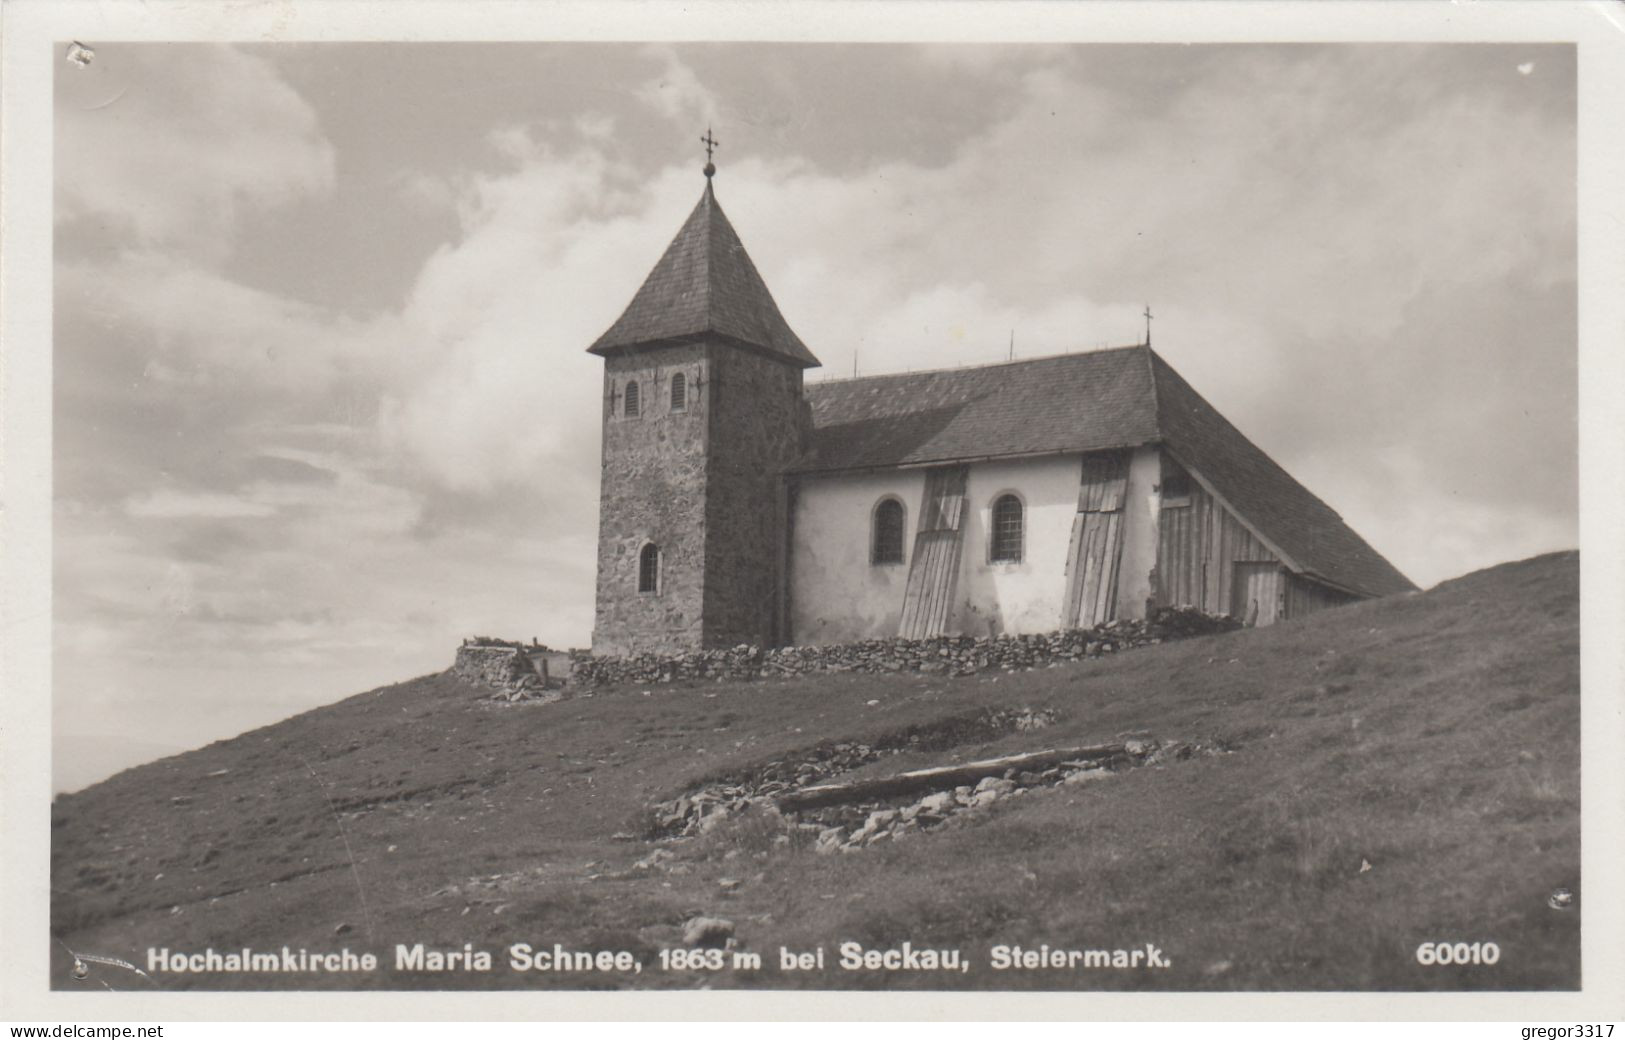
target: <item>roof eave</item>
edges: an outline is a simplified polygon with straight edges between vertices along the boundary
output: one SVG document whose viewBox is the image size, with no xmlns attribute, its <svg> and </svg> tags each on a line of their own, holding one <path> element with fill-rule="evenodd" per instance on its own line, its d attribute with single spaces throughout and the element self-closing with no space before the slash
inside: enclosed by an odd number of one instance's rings
<svg viewBox="0 0 1625 1040">
<path fill-rule="evenodd" d="M 653 338 L 605 342 L 608 337 L 602 337 L 586 350 L 587 352 L 603 357 L 610 357 L 656 349 L 667 346 L 691 343 L 704 339 L 708 331 L 702 329 L 689 332 L 674 333 Z"/>
<path fill-rule="evenodd" d="M 782 349 L 759 344 L 709 328 L 702 328 L 687 332 L 676 333 L 653 338 L 606 343 L 603 337 L 586 350 L 589 353 L 606 358 L 656 350 L 664 347 L 710 341 L 722 343 L 803 369 L 821 367 L 821 363 L 808 352 L 802 357 Z"/>
<path fill-rule="evenodd" d="M 1248 519 L 1195 468 L 1183 457 L 1164 441 L 1163 448 L 1186 472 L 1190 474 L 1211 498 L 1220 505 L 1283 564 L 1295 573 L 1307 573 L 1308 569 L 1282 550 L 1274 540 L 1266 536 L 1253 522 Z"/>
<path fill-rule="evenodd" d="M 990 453 L 962 456 L 950 456 L 902 462 L 851 466 L 803 467 L 792 467 L 791 472 L 797 475 L 819 476 L 867 473 L 891 470 L 912 470 L 951 465 L 966 465 L 980 462 L 1015 461 L 1073 455 L 1080 456 L 1100 452 L 1121 451 L 1154 445 L 1159 441 L 1141 441 L 1087 447 L 1069 446 L 1034 451 L 1003 453 Z"/>
</svg>

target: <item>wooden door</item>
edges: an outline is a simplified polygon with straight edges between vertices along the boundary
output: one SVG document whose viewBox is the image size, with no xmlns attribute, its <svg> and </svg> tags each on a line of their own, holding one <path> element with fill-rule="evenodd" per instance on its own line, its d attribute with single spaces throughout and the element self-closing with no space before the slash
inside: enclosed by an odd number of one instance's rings
<svg viewBox="0 0 1625 1040">
<path fill-rule="evenodd" d="M 1250 627 L 1270 625 L 1281 619 L 1283 611 L 1284 575 L 1279 564 L 1272 562 L 1238 562 L 1233 563 L 1232 601 L 1231 614 Z"/>
<path fill-rule="evenodd" d="M 1111 619 L 1115 613 L 1119 559 L 1121 553 L 1122 513 L 1126 489 L 1128 458 L 1120 452 L 1084 456 L 1081 475 L 1078 511 L 1075 517 L 1067 564 L 1068 584 L 1063 622 L 1063 628 L 1091 627 Z"/>
<path fill-rule="evenodd" d="M 898 634 L 908 638 L 923 638 L 946 633 L 951 616 L 960 563 L 967 466 L 938 467 L 928 471 L 913 555 L 911 560 Z"/>
</svg>

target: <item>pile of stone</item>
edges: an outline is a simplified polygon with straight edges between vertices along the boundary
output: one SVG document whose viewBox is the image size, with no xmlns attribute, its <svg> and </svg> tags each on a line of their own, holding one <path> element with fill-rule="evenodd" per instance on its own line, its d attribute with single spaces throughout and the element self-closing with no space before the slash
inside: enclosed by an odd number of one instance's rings
<svg viewBox="0 0 1625 1040">
<path fill-rule="evenodd" d="M 493 689 L 490 699 L 507 703 L 536 700 L 549 701 L 562 699 L 564 690 L 549 685 L 543 653 L 551 652 L 545 647 L 482 638 L 468 641 L 458 648 L 452 669 L 453 674 L 471 683 Z"/>
<path fill-rule="evenodd" d="M 670 836 L 686 836 L 708 832 L 730 816 L 741 813 L 755 806 L 771 806 L 776 796 L 856 768 L 881 757 L 885 752 L 855 741 L 819 746 L 799 760 L 774 762 L 751 775 L 714 782 L 675 799 L 653 806 L 653 823 L 660 833 Z"/>
<path fill-rule="evenodd" d="M 1115 743 L 1028 753 L 979 762 L 957 764 L 836 784 L 816 784 L 820 771 L 794 772 L 797 782 L 769 781 L 756 786 L 745 782 L 712 785 L 655 807 L 656 822 L 666 837 L 680 840 L 708 833 L 738 814 L 751 810 L 773 816 L 786 834 L 800 832 L 817 853 L 852 852 L 914 833 L 961 822 L 992 807 L 1039 789 L 1087 784 L 1129 768 L 1224 752 L 1221 746 L 1203 742 L 1130 739 Z M 835 762 L 862 764 L 885 752 L 850 744 Z"/>
<path fill-rule="evenodd" d="M 1075 629 L 1039 634 L 993 637 L 947 636 L 919 639 L 894 638 L 833 645 L 764 649 L 749 645 L 676 654 L 584 658 L 576 662 L 570 684 L 590 687 L 629 684 L 654 684 L 688 680 L 739 681 L 820 673 L 918 673 L 964 676 L 995 670 L 1011 671 L 1092 657 L 1171 640 L 1234 630 L 1241 624 L 1228 616 L 1213 616 L 1194 608 L 1157 608 L 1147 619 L 1114 621 L 1088 629 Z"/>
<path fill-rule="evenodd" d="M 1124 769 L 1166 760 L 1188 758 L 1197 753 L 1217 753 L 1216 748 L 1184 742 L 1127 741 L 1121 754 L 1107 758 L 1064 762 L 1039 770 L 1008 769 L 1003 776 L 988 776 L 975 783 L 935 791 L 900 805 L 880 802 L 860 802 L 828 807 L 801 814 L 801 825 L 815 824 L 819 828 L 813 849 L 821 854 L 854 852 L 881 842 L 899 840 L 914 832 L 925 831 L 960 821 L 1004 802 L 1041 788 L 1087 784 Z"/>
<path fill-rule="evenodd" d="M 778 759 L 754 768 L 709 782 L 677 798 L 656 804 L 652 809 L 652 823 L 656 834 L 678 837 L 706 833 L 728 818 L 756 807 L 777 813 L 777 801 L 889 755 L 950 742 L 991 739 L 1008 732 L 1037 730 L 1051 724 L 1057 717 L 1053 710 L 1010 707 L 982 710 L 974 714 L 946 719 L 930 727 L 917 727 L 887 735 L 871 744 L 853 741 L 819 744 L 796 756 Z"/>
</svg>

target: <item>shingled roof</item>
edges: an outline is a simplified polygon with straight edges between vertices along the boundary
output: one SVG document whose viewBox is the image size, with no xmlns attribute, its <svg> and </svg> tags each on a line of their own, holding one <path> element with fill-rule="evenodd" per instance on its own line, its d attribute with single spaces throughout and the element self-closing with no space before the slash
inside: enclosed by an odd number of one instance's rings
<svg viewBox="0 0 1625 1040">
<path fill-rule="evenodd" d="M 703 196 L 621 316 L 588 350 L 606 356 L 663 341 L 679 341 L 709 334 L 718 335 L 805 369 L 821 364 L 789 326 L 716 199 L 708 177 Z"/>
<path fill-rule="evenodd" d="M 799 468 L 806 470 L 847 469 L 909 465 L 987 457 L 1087 451 L 1132 446 L 1158 440 L 1153 382 L 1142 348 L 1123 348 L 969 368 L 890 375 L 807 384 L 814 426 L 811 450 Z"/>
<path fill-rule="evenodd" d="M 1148 346 L 1136 346 L 962 369 L 891 375 L 808 384 L 813 430 L 810 448 L 796 469 L 807 474 L 1115 449 L 1162 443 L 1281 554 L 1287 567 L 1364 595 L 1383 595 L 1412 590 L 1416 587 L 1345 524 L 1334 511 L 1295 480 L 1218 413 Z"/>
<path fill-rule="evenodd" d="M 1156 385 L 1158 421 L 1164 443 L 1175 456 L 1229 503 L 1233 510 L 1280 553 L 1289 567 L 1352 591 L 1375 596 L 1414 591 L 1417 587 L 1357 534 L 1330 507 L 1304 487 L 1223 417 L 1159 356 L 1146 348 Z"/>
</svg>

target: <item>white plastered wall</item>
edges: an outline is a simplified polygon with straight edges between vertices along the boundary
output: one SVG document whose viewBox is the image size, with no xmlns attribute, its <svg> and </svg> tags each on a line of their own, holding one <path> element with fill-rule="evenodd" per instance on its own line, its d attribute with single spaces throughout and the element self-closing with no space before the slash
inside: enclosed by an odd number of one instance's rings
<svg viewBox="0 0 1625 1040">
<path fill-rule="evenodd" d="M 797 497 L 791 552 L 791 642 L 802 645 L 840 643 L 897 635 L 925 483 L 925 470 L 911 469 L 879 473 L 801 478 Z M 1061 627 L 1068 580 L 1066 565 L 1079 494 L 1081 455 L 973 463 L 968 471 L 960 569 L 950 627 L 956 633 L 979 636 L 1047 632 Z M 1155 448 L 1139 448 L 1131 456 L 1125 501 L 1117 602 L 1119 617 L 1143 617 L 1157 551 L 1157 500 L 1160 464 Z M 990 525 L 993 502 L 1004 493 L 1014 493 L 1024 502 L 1024 558 L 1018 563 L 990 561 Z M 901 564 L 870 564 L 871 519 L 874 507 L 885 496 L 896 496 L 905 506 L 905 561 Z"/>
<path fill-rule="evenodd" d="M 791 643 L 804 645 L 838 643 L 897 635 L 925 478 L 923 469 L 868 474 L 801 478 L 797 495 L 791 546 Z M 871 565 L 870 558 L 871 515 L 878 501 L 893 495 L 904 505 L 904 561 L 898 564 Z"/>
<path fill-rule="evenodd" d="M 1120 558 L 1116 607 L 1116 618 L 1143 618 L 1153 589 L 1152 572 L 1156 565 L 1158 548 L 1158 519 L 1160 507 L 1161 454 L 1156 447 L 1140 447 L 1131 456 L 1124 504 L 1122 552 Z"/>
<path fill-rule="evenodd" d="M 954 614 L 950 621 L 955 631 L 966 635 L 1017 634 L 1052 631 L 1060 626 L 1067 580 L 1065 569 L 1073 521 L 1077 509 L 1081 464 L 1079 455 L 974 464 L 969 468 L 960 573 Z M 1018 563 L 990 561 L 990 527 L 993 502 L 1005 493 L 1015 493 L 1024 503 L 1024 558 Z"/>
</svg>

